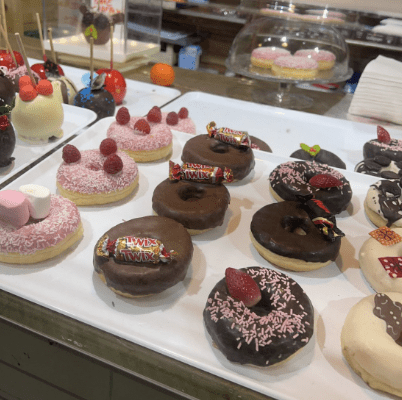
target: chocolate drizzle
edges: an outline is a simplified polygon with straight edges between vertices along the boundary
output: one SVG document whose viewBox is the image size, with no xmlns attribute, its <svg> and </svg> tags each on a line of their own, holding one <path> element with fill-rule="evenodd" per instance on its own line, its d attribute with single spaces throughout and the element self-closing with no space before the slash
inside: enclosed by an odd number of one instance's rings
<svg viewBox="0 0 402 400">
<path fill-rule="evenodd" d="M 373 310 L 374 315 L 382 319 L 386 322 L 386 331 L 395 341 L 398 345 L 402 346 L 402 304 L 398 302 L 393 302 L 391 298 L 383 293 L 377 293 L 374 298 L 375 306 Z"/>
</svg>

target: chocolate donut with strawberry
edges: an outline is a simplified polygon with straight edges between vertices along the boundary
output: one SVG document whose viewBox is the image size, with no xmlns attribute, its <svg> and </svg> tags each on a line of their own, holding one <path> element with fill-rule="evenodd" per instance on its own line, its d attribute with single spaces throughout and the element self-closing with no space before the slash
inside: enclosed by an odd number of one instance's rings
<svg viewBox="0 0 402 400">
<path fill-rule="evenodd" d="M 399 179 L 402 175 L 402 140 L 392 138 L 387 130 L 380 126 L 377 126 L 377 139 L 373 139 L 365 143 L 363 147 L 363 155 L 364 159 L 356 165 L 355 172 L 376 176 L 387 179 Z"/>
</svg>

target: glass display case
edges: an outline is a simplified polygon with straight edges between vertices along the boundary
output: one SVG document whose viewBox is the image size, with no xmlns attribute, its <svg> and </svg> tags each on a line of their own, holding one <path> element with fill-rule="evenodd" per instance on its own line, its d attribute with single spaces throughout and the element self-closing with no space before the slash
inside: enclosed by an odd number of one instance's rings
<svg viewBox="0 0 402 400">
<path fill-rule="evenodd" d="M 162 17 L 162 0 L 43 0 L 43 24 L 45 49 L 51 50 L 50 39 L 56 52 L 77 57 L 88 57 L 90 51 L 89 47 L 90 37 L 94 39 L 94 59 L 109 61 L 111 54 L 111 44 L 113 48 L 113 55 L 115 63 L 124 63 L 138 57 L 148 56 L 160 52 L 160 33 Z M 113 27 L 113 43 L 111 43 L 111 27 Z M 51 27 L 51 38 L 47 31 Z"/>
</svg>

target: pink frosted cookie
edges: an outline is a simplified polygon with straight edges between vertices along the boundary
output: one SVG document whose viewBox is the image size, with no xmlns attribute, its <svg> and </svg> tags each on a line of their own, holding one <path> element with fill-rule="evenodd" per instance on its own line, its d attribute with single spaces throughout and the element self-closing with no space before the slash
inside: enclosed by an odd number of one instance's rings
<svg viewBox="0 0 402 400">
<path fill-rule="evenodd" d="M 150 115 L 152 109 L 146 118 L 140 117 L 130 117 L 127 108 L 122 107 L 116 115 L 116 121 L 112 123 L 107 132 L 107 137 L 115 140 L 119 149 L 125 152 L 137 162 L 146 162 L 158 160 L 166 157 L 171 153 L 173 136 L 168 125 L 161 123 L 162 117 L 159 109 L 158 118 L 152 114 L 151 118 Z"/>
<path fill-rule="evenodd" d="M 0 219 L 0 261 L 3 262 L 17 264 L 28 264 L 40 262 L 56 256 L 71 246 L 80 239 L 83 233 L 83 229 L 79 213 L 75 204 L 69 200 L 61 196 L 55 195 L 51 195 L 50 208 L 48 215 L 44 218 L 17 228 Z"/>
<path fill-rule="evenodd" d="M 318 62 L 310 58 L 305 57 L 285 56 L 281 56 L 275 60 L 272 66 L 272 71 L 275 75 L 280 76 L 285 78 L 296 79 L 313 79 L 316 77 L 318 70 Z"/>
<path fill-rule="evenodd" d="M 271 68 L 274 62 L 278 57 L 291 55 L 290 51 L 279 47 L 259 47 L 253 50 L 251 54 L 251 64 L 258 67 L 267 68 Z"/>
<path fill-rule="evenodd" d="M 110 139 L 105 139 L 101 144 L 99 150 L 85 150 L 80 152 L 75 146 L 67 145 L 63 148 L 63 162 L 57 171 L 56 182 L 58 190 L 63 196 L 68 198 L 78 205 L 93 205 L 110 203 L 124 198 L 130 194 L 138 184 L 138 169 L 135 161 L 124 152 L 117 150 L 117 146 L 114 140 Z"/>
<path fill-rule="evenodd" d="M 306 49 L 301 50 L 297 50 L 294 56 L 299 57 L 306 57 L 317 61 L 319 70 L 325 70 L 333 68 L 336 58 L 335 54 L 329 51 L 324 50 Z"/>
</svg>

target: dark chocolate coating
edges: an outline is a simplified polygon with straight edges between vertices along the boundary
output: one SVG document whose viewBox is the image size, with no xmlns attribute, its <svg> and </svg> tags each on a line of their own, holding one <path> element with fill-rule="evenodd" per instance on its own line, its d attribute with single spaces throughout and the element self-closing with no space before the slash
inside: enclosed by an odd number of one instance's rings
<svg viewBox="0 0 402 400">
<path fill-rule="evenodd" d="M 363 159 L 372 158 L 379 155 L 385 156 L 394 161 L 402 161 L 402 140 L 392 139 L 389 144 L 381 143 L 378 139 L 374 139 L 365 143 L 363 147 Z"/>
<path fill-rule="evenodd" d="M 225 186 L 220 184 L 214 184 L 200 183 L 187 180 L 175 181 L 171 181 L 169 178 L 161 182 L 155 189 L 152 198 L 152 209 L 160 216 L 169 217 L 182 224 L 185 228 L 199 230 L 207 229 L 222 225 L 226 211 L 230 201 L 230 196 L 229 192 Z"/>
<path fill-rule="evenodd" d="M 392 160 L 384 155 L 378 155 L 373 158 L 368 158 L 363 160 L 357 164 L 355 168 L 355 172 L 381 177 L 387 179 L 399 179 L 402 175 L 402 161 L 394 161 L 395 165 L 399 171 L 397 172 L 386 170 L 381 170 L 386 167 L 387 167 L 391 164 Z"/>
<path fill-rule="evenodd" d="M 297 201 L 298 196 L 314 195 L 315 199 L 321 200 L 330 211 L 331 214 L 339 214 L 348 207 L 352 197 L 352 190 L 349 181 L 339 172 L 326 165 L 305 161 L 295 161 L 281 164 L 272 171 L 269 178 L 272 190 L 283 200 Z M 313 187 L 308 181 L 314 176 L 320 174 L 329 174 L 335 176 L 344 184 L 340 187 L 322 188 Z"/>
<path fill-rule="evenodd" d="M 7 104 L 11 106 L 15 97 L 15 92 L 13 83 L 6 76 L 2 75 L 0 75 L 0 106 Z"/>
<path fill-rule="evenodd" d="M 254 145 L 258 146 L 258 150 L 269 152 L 273 152 L 272 151 L 270 147 L 267 143 L 260 139 L 254 136 L 250 136 L 250 138 L 252 145 Z"/>
<path fill-rule="evenodd" d="M 270 366 L 284 360 L 306 345 L 312 336 L 314 329 L 314 310 L 310 300 L 301 287 L 290 277 L 280 272 L 260 267 L 250 267 L 240 269 L 253 277 L 261 291 L 261 300 L 254 306 L 249 308 L 231 297 L 227 287 L 225 278 L 217 283 L 209 295 L 203 314 L 205 326 L 213 341 L 228 360 L 232 362 L 262 366 Z M 291 319 L 300 321 L 297 328 L 281 331 L 276 328 L 283 324 L 271 322 L 278 315 L 291 315 Z M 239 327 L 234 321 L 253 319 L 248 326 Z M 268 344 L 256 346 L 255 335 L 262 342 L 273 341 Z M 271 300 L 277 296 L 277 301 Z M 253 339 L 247 343 L 249 337 Z M 261 335 L 266 335 L 265 340 Z M 255 316 L 250 318 L 250 314 Z"/>
<path fill-rule="evenodd" d="M 181 158 L 183 162 L 187 162 L 215 166 L 222 168 L 226 167 L 231 169 L 235 180 L 240 180 L 246 177 L 253 169 L 255 164 L 254 155 L 252 149 L 247 147 L 243 147 L 239 148 L 212 138 L 205 134 L 206 135 L 198 135 L 188 140 L 184 146 Z"/>
<path fill-rule="evenodd" d="M 177 251 L 177 256 L 168 263 L 161 262 L 157 263 L 119 262 L 115 260 L 113 256 L 107 258 L 97 255 L 97 245 L 95 245 L 93 262 L 96 273 L 103 272 L 108 286 L 133 296 L 141 296 L 159 293 L 173 286 L 184 279 L 191 261 L 193 253 L 193 246 L 191 237 L 185 228 L 179 223 L 169 218 L 157 216 L 147 216 L 141 218 L 133 219 L 115 226 L 106 233 L 111 240 L 127 236 L 146 237 L 160 240 L 168 252 L 172 250 Z"/>
<path fill-rule="evenodd" d="M 12 153 L 14 152 L 16 140 L 15 133 L 11 123 L 4 131 L 0 129 L 0 167 L 4 167 L 10 165 L 14 158 L 15 157 L 11 157 Z"/>
<path fill-rule="evenodd" d="M 98 115 L 96 121 L 106 117 L 113 116 L 115 111 L 115 102 L 112 94 L 103 88 L 95 90 L 91 90 L 90 88 L 86 87 L 78 92 L 74 99 L 74 105 L 80 107 L 92 110 Z"/>
<path fill-rule="evenodd" d="M 331 260 L 335 260 L 339 253 L 341 242 L 341 237 L 336 237 L 334 241 L 329 241 L 325 237 L 314 224 L 307 213 L 299 203 L 291 201 L 285 201 L 283 202 L 270 204 L 257 211 L 254 215 L 250 226 L 251 232 L 257 242 L 265 248 L 272 252 L 281 256 L 297 259 L 309 262 L 322 263 Z M 307 234 L 302 236 L 296 232 L 299 227 Z"/>
<path fill-rule="evenodd" d="M 289 157 L 297 158 L 303 160 L 310 161 L 314 161 L 319 163 L 328 165 L 337 168 L 346 169 L 346 164 L 335 154 L 327 150 L 321 149 L 315 157 L 311 155 L 303 149 L 300 149 L 293 152 Z"/>
</svg>

